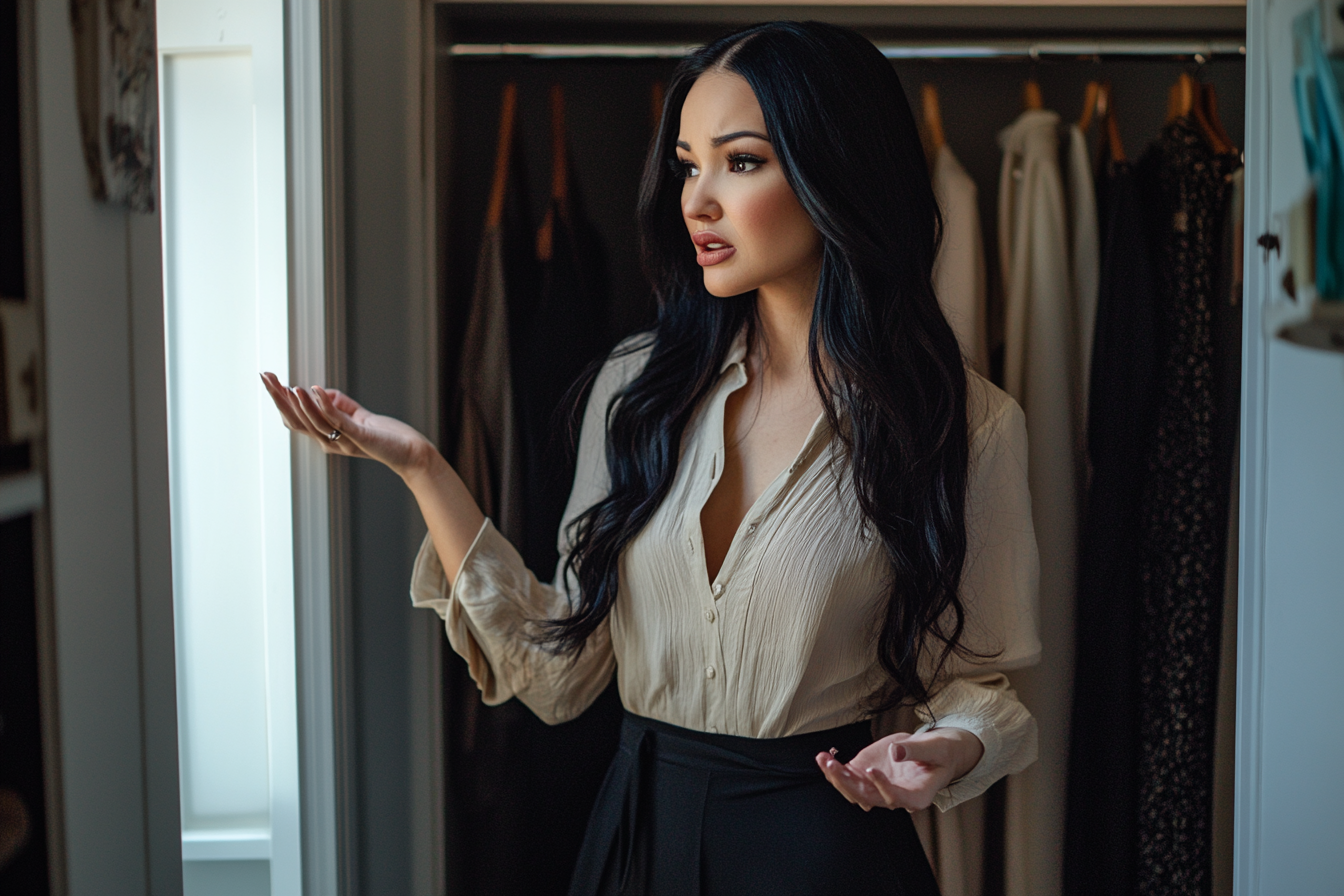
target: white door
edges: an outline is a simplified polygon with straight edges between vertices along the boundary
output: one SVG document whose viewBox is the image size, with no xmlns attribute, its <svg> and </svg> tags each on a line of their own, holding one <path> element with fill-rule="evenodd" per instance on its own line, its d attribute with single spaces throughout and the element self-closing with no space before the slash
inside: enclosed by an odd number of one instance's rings
<svg viewBox="0 0 1344 896">
<path fill-rule="evenodd" d="M 1250 0 L 1248 7 L 1246 340 L 1243 391 L 1241 593 L 1239 624 L 1236 883 L 1238 896 L 1339 894 L 1344 884 L 1344 766 L 1339 758 L 1344 729 L 1339 683 L 1344 667 L 1344 353 L 1299 347 L 1266 331 L 1266 324 L 1288 299 L 1282 285 L 1286 257 L 1255 245 L 1262 233 L 1288 241 L 1283 215 L 1309 186 L 1292 85 L 1294 65 L 1292 22 L 1296 15 L 1321 3 L 1327 16 L 1339 16 L 1340 0 Z"/>
</svg>

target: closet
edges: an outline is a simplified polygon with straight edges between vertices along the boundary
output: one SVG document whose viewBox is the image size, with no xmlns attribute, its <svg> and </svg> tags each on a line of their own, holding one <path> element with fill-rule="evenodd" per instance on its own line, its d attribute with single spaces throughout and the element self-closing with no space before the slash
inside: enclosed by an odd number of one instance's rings
<svg viewBox="0 0 1344 896">
<path fill-rule="evenodd" d="M 983 350 L 966 354 L 1001 386 L 1039 359 L 1013 327 L 1041 327 L 1038 311 L 1013 324 L 1013 283 L 1004 276 L 1002 184 L 1012 182 L 1000 136 L 1030 107 L 1058 112 L 1060 160 L 1068 157 L 1071 123 L 1083 130 L 1085 168 L 1096 175 L 1101 155 L 1140 160 L 1174 116 L 1190 120 L 1200 140 L 1216 140 L 1230 175 L 1244 137 L 1245 7 L 829 7 L 446 4 L 435 7 L 435 58 L 442 412 L 444 447 L 462 445 L 462 376 L 483 357 L 472 305 L 481 294 L 482 225 L 502 201 L 523 235 L 541 230 L 561 181 L 602 247 L 601 286 L 581 313 L 599 353 L 652 321 L 654 310 L 639 267 L 633 209 L 662 87 L 682 50 L 744 24 L 778 18 L 815 18 L 855 27 L 888 54 L 928 139 L 931 158 L 943 142 L 973 184 L 983 256 Z M 581 720 L 548 729 L 519 704 L 484 708 L 462 660 L 445 647 L 443 659 L 446 863 L 450 892 L 540 892 L 563 888 L 596 788 L 614 744 L 620 709 L 613 687 Z M 1029 771 L 940 819 L 922 812 L 921 829 L 948 896 L 1125 892 L 1121 885 L 1078 881 L 1080 840 L 1067 847 L 1075 870 L 1066 875 L 1066 817 L 1083 832 L 1107 827 L 1100 792 L 1090 817 L 1070 816 L 1067 806 L 1086 803 L 1069 777 L 1075 650 L 1088 620 L 1076 630 L 1078 540 L 1085 521 L 1089 464 L 1081 449 L 1088 411 L 1069 409 L 1077 435 L 1073 517 L 1064 521 L 1055 554 L 1042 546 L 1044 577 L 1063 576 L 1042 599 L 1042 665 L 1008 674 L 1041 726 L 1041 758 Z M 1230 706 L 1224 705 L 1217 721 L 1218 748 L 1201 789 L 1214 829 L 1201 832 L 1199 892 L 1231 893 Z M 1213 631 L 1200 635 L 1222 677 L 1219 698 L 1227 703 L 1235 631 L 1220 579 Z M 1240 350 L 1223 344 L 1217 357 L 1229 359 L 1224 397 L 1236 409 Z M 1240 308 L 1229 301 L 1214 323 L 1239 334 Z M 1092 340 L 1077 336 L 1073 371 L 1088 371 Z M 515 373 L 546 345 L 543 338 L 507 366 Z M 1213 215 L 1222 240 L 1227 194 L 1220 193 Z M 1089 872 L 1138 862 L 1124 855 L 1099 861 Z M 1117 356 L 1113 375 L 1124 384 L 1130 371 Z M 1160 196 L 1140 195 L 1143 208 L 1163 208 Z M 515 266 L 504 277 L 544 277 Z M 512 105 L 512 132 L 504 136 L 503 112 Z M 507 168 L 507 197 L 499 193 L 497 174 Z M 1230 451 L 1218 475 L 1231 482 Z M 1209 294 L 1230 295 L 1220 278 Z M 1083 401 L 1088 388 L 1074 383 L 1072 394 Z M 1228 519 L 1226 488 L 1218 512 Z"/>
</svg>

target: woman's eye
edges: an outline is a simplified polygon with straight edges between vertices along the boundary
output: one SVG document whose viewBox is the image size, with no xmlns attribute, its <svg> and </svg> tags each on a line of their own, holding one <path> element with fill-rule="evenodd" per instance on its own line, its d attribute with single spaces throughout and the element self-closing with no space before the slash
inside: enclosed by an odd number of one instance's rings
<svg viewBox="0 0 1344 896">
<path fill-rule="evenodd" d="M 734 173 L 745 173 L 753 170 L 759 167 L 765 160 L 759 157 L 745 154 L 736 154 L 729 157 L 729 170 Z"/>
<path fill-rule="evenodd" d="M 669 164 L 675 177 L 684 179 L 698 175 L 700 170 L 692 163 L 679 157 L 669 159 Z"/>
</svg>

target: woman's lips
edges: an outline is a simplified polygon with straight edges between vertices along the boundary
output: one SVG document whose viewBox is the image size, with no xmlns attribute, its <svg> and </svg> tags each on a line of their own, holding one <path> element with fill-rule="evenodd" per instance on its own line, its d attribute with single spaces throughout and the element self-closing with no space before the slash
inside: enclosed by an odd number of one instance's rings
<svg viewBox="0 0 1344 896">
<path fill-rule="evenodd" d="M 704 267 L 715 265 L 724 261 L 733 255 L 736 251 L 735 247 L 725 245 L 723 248 L 713 249 L 703 249 L 697 253 L 697 263 Z"/>
<path fill-rule="evenodd" d="M 712 231 L 702 231 L 693 234 L 692 239 L 697 248 L 697 262 L 702 266 L 711 266 L 722 262 L 730 257 L 735 253 L 736 249 Z"/>
</svg>

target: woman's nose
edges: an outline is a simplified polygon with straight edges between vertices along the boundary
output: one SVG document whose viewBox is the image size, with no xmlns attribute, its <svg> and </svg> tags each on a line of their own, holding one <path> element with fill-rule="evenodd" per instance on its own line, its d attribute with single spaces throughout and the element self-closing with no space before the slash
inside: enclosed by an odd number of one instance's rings
<svg viewBox="0 0 1344 896">
<path fill-rule="evenodd" d="M 714 220 L 721 216 L 722 210 L 714 196 L 711 180 L 703 175 L 688 182 L 684 192 L 682 204 L 683 214 L 686 218 L 700 220 Z"/>
</svg>

